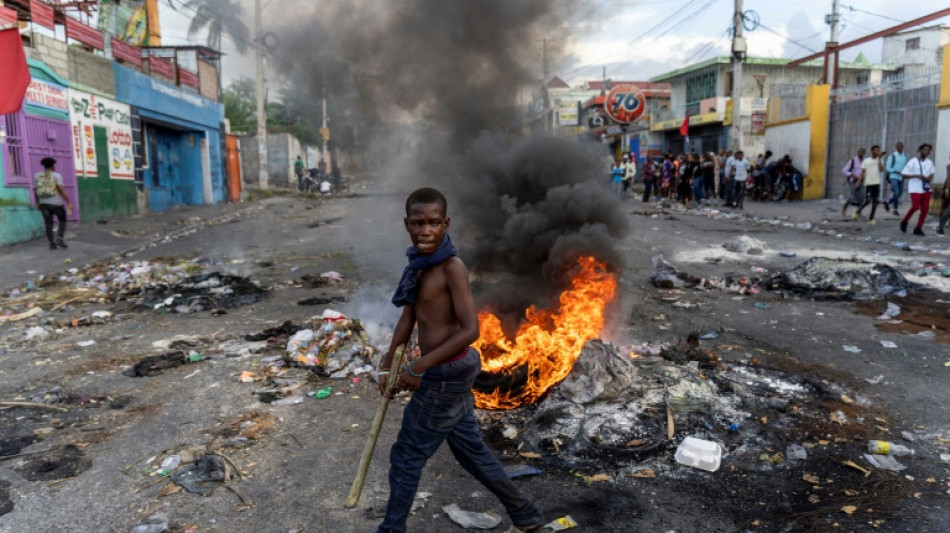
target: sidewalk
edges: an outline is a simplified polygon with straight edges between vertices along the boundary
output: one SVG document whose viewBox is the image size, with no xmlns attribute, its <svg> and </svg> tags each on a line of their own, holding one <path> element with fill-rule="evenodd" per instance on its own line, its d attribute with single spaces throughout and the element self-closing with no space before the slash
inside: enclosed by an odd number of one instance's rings
<svg viewBox="0 0 950 533">
<path fill-rule="evenodd" d="M 47 275 L 136 249 L 148 243 L 162 240 L 167 236 L 212 223 L 218 219 L 236 215 L 258 206 L 259 202 L 178 207 L 168 212 L 139 215 L 133 217 L 109 220 L 106 224 L 90 223 L 68 225 L 65 240 L 69 247 L 65 249 L 50 250 L 45 236 L 28 242 L 0 247 L 0 288 L 7 288 L 24 283 L 41 275 Z"/>
</svg>

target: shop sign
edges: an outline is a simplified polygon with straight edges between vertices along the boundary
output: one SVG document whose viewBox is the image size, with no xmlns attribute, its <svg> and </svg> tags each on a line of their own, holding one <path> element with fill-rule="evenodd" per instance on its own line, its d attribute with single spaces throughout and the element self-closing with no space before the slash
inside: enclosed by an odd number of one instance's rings
<svg viewBox="0 0 950 533">
<path fill-rule="evenodd" d="M 644 112 L 646 108 L 646 99 L 642 91 L 637 87 L 630 85 L 622 85 L 612 89 L 607 95 L 604 104 L 604 108 L 608 116 L 616 122 L 622 124 L 628 124 L 636 121 Z"/>
<path fill-rule="evenodd" d="M 107 136 L 107 154 L 109 169 L 109 176 L 114 179 L 134 180 L 134 163 L 132 147 L 132 135 L 130 115 L 130 107 L 125 104 L 80 91 L 69 89 L 70 118 L 73 141 L 75 165 L 77 172 L 86 177 L 98 177 L 98 158 L 95 148 L 95 127 L 105 128 Z"/>
<path fill-rule="evenodd" d="M 25 98 L 26 103 L 39 107 L 64 112 L 68 110 L 67 95 L 66 88 L 33 78 L 28 86 Z"/>
</svg>

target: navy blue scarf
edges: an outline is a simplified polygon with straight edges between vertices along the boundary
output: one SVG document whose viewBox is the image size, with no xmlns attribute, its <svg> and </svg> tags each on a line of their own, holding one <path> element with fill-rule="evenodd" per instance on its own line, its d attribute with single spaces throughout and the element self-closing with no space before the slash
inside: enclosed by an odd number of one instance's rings
<svg viewBox="0 0 950 533">
<path fill-rule="evenodd" d="M 454 246 L 449 235 L 445 234 L 442 241 L 436 251 L 430 255 L 422 255 L 415 246 L 410 246 L 405 253 L 409 260 L 408 265 L 405 269 L 396 291 L 391 302 L 398 307 L 414 304 L 417 298 L 419 277 L 424 271 L 441 263 L 447 259 L 458 254 L 457 250 Z"/>
</svg>

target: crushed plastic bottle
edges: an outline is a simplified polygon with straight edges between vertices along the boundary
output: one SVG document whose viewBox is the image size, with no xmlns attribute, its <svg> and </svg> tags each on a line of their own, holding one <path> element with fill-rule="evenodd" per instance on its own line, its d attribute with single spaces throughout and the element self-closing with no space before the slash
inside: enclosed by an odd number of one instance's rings
<svg viewBox="0 0 950 533">
<path fill-rule="evenodd" d="M 180 466 L 181 462 L 181 455 L 169 455 L 164 459 L 159 468 L 158 473 L 163 476 L 167 476 L 173 471 Z"/>
<path fill-rule="evenodd" d="M 914 455 L 916 451 L 900 444 L 895 444 L 887 441 L 871 440 L 868 445 L 868 451 L 873 454 L 880 455 L 888 455 L 899 456 Z"/>
</svg>

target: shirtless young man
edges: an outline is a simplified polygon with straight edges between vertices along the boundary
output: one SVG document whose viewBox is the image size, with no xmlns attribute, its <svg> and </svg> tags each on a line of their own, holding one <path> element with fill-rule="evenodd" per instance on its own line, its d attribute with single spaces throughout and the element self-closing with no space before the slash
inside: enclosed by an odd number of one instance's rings
<svg viewBox="0 0 950 533">
<path fill-rule="evenodd" d="M 404 532 L 423 467 L 445 440 L 458 462 L 501 501 L 516 528 L 526 532 L 536 529 L 543 523 L 543 517 L 535 505 L 522 494 L 508 477 L 502 466 L 482 440 L 474 413 L 473 383 L 481 368 L 479 353 L 470 346 L 479 336 L 478 320 L 467 271 L 447 233 L 450 223 L 445 197 L 435 189 L 425 188 L 414 191 L 407 199 L 405 225 L 413 245 L 407 252 L 409 261 L 392 302 L 404 309 L 395 329 L 390 347 L 380 366 L 397 376 L 396 389 L 413 391 L 411 399 L 404 411 L 401 429 L 391 451 L 389 476 L 390 494 L 383 523 L 378 528 L 378 533 Z M 397 347 L 407 342 L 416 325 L 422 356 L 397 369 L 389 368 Z M 385 374 L 380 377 L 380 391 L 384 392 L 387 379 Z"/>
</svg>

